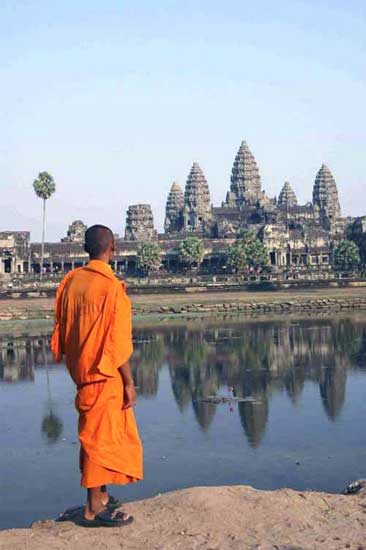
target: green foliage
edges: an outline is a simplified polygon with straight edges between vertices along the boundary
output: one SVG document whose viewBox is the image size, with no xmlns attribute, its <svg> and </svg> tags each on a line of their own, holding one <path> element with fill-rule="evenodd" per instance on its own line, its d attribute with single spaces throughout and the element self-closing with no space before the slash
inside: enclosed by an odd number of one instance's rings
<svg viewBox="0 0 366 550">
<path fill-rule="evenodd" d="M 257 237 L 254 231 L 250 230 L 246 230 L 241 233 L 240 238 L 235 243 L 229 247 L 227 254 L 227 262 L 229 266 L 239 272 L 247 270 L 252 268 L 255 269 L 266 266 L 268 263 L 268 253 L 266 248 L 263 244 Z"/>
<path fill-rule="evenodd" d="M 39 173 L 38 178 L 34 180 L 33 185 L 34 190 L 37 196 L 45 200 L 49 199 L 56 190 L 56 186 L 53 177 L 47 172 L 43 172 Z"/>
<path fill-rule="evenodd" d="M 255 230 L 251 228 L 247 228 L 243 229 L 243 228 L 239 230 L 238 236 L 238 240 L 240 240 L 243 242 L 248 243 L 252 242 L 257 239 L 257 234 Z"/>
<path fill-rule="evenodd" d="M 204 256 L 204 246 L 203 241 L 196 237 L 188 237 L 183 240 L 179 245 L 178 251 L 180 259 L 182 263 L 187 264 L 191 267 L 195 265 L 200 265 L 203 260 Z"/>
<path fill-rule="evenodd" d="M 160 246 L 156 243 L 150 242 L 146 242 L 141 245 L 138 249 L 137 254 L 137 258 L 138 268 L 142 270 L 143 272 L 148 273 L 148 272 L 158 270 L 161 265 L 161 258 L 162 252 Z"/>
<path fill-rule="evenodd" d="M 353 268 L 358 267 L 361 261 L 359 248 L 356 243 L 348 240 L 343 240 L 336 248 L 334 254 L 334 259 L 335 265 L 340 267 L 347 268 Z"/>
</svg>

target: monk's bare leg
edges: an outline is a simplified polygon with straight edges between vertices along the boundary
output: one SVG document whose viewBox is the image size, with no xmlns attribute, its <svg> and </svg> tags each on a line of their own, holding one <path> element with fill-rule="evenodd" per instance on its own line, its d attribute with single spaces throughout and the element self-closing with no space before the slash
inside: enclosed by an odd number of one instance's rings
<svg viewBox="0 0 366 550">
<path fill-rule="evenodd" d="M 101 487 L 102 499 L 103 505 L 106 506 L 108 504 L 109 500 L 109 496 L 107 491 L 107 487 L 106 485 L 102 485 Z"/>
<path fill-rule="evenodd" d="M 105 493 L 102 492 L 101 487 L 94 488 L 87 488 L 87 501 L 85 509 L 85 518 L 90 520 L 94 519 L 97 514 L 106 508 L 106 506 L 103 502 L 103 496 L 105 500 Z"/>
</svg>

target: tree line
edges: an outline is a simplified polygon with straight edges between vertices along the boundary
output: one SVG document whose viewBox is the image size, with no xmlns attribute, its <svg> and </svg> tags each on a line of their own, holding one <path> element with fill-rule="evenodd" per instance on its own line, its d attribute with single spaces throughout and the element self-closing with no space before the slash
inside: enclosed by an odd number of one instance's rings
<svg viewBox="0 0 366 550">
<path fill-rule="evenodd" d="M 269 253 L 266 247 L 253 229 L 245 229 L 239 235 L 235 242 L 221 252 L 229 269 L 238 273 L 246 273 L 255 272 L 266 268 L 269 264 Z M 199 268 L 205 257 L 204 241 L 194 236 L 183 238 L 177 248 L 177 256 L 180 264 L 186 269 Z M 347 270 L 355 270 L 361 267 L 360 249 L 355 242 L 348 240 L 343 240 L 334 248 L 332 256 L 332 265 L 336 268 Z M 137 266 L 141 273 L 147 275 L 151 272 L 156 271 L 161 267 L 163 251 L 157 242 L 145 242 L 138 247 L 137 256 Z"/>
</svg>

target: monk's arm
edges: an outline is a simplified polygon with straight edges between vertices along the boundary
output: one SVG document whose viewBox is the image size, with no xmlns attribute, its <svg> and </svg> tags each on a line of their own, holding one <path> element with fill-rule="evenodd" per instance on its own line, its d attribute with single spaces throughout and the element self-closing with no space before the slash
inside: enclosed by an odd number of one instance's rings
<svg viewBox="0 0 366 550">
<path fill-rule="evenodd" d="M 124 399 L 123 408 L 126 409 L 131 407 L 136 404 L 136 394 L 135 387 L 130 367 L 129 360 L 122 365 L 118 369 L 122 378 L 124 387 Z"/>
</svg>

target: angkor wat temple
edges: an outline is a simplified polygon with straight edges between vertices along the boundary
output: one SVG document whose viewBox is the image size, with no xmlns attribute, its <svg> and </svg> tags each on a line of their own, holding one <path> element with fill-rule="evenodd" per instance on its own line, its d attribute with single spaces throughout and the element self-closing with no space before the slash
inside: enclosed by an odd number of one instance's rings
<svg viewBox="0 0 366 550">
<path fill-rule="evenodd" d="M 366 236 L 366 216 L 357 218 L 342 217 L 336 182 L 329 168 L 323 164 L 314 178 L 312 200 L 302 205 L 298 203 L 295 191 L 289 182 L 285 182 L 277 197 L 268 197 L 263 189 L 258 164 L 245 141 L 240 146 L 233 164 L 229 189 L 221 206 L 212 206 L 209 186 L 201 167 L 195 161 L 188 176 L 184 191 L 174 182 L 167 197 L 164 233 L 160 234 L 156 231 L 151 206 L 147 204 L 132 205 L 128 208 L 124 238 L 116 237 L 116 254 L 114 265 L 116 272 L 135 273 L 138 248 L 141 242 L 158 241 L 163 253 L 163 265 L 166 270 L 179 271 L 178 248 L 179 241 L 189 235 L 195 235 L 203 239 L 206 253 L 202 268 L 212 271 L 224 269 L 226 248 L 238 237 L 243 229 L 253 228 L 268 250 L 270 264 L 275 271 L 292 270 L 330 270 L 332 251 L 341 239 L 352 238 L 365 250 Z M 0 272 L 15 273 L 40 272 L 41 243 L 30 243 L 30 232 L 0 232 Z M 66 271 L 86 263 L 87 256 L 83 249 L 83 241 L 86 225 L 78 219 L 70 225 L 66 236 L 58 243 L 45 243 L 44 268 L 48 271 Z"/>
</svg>

